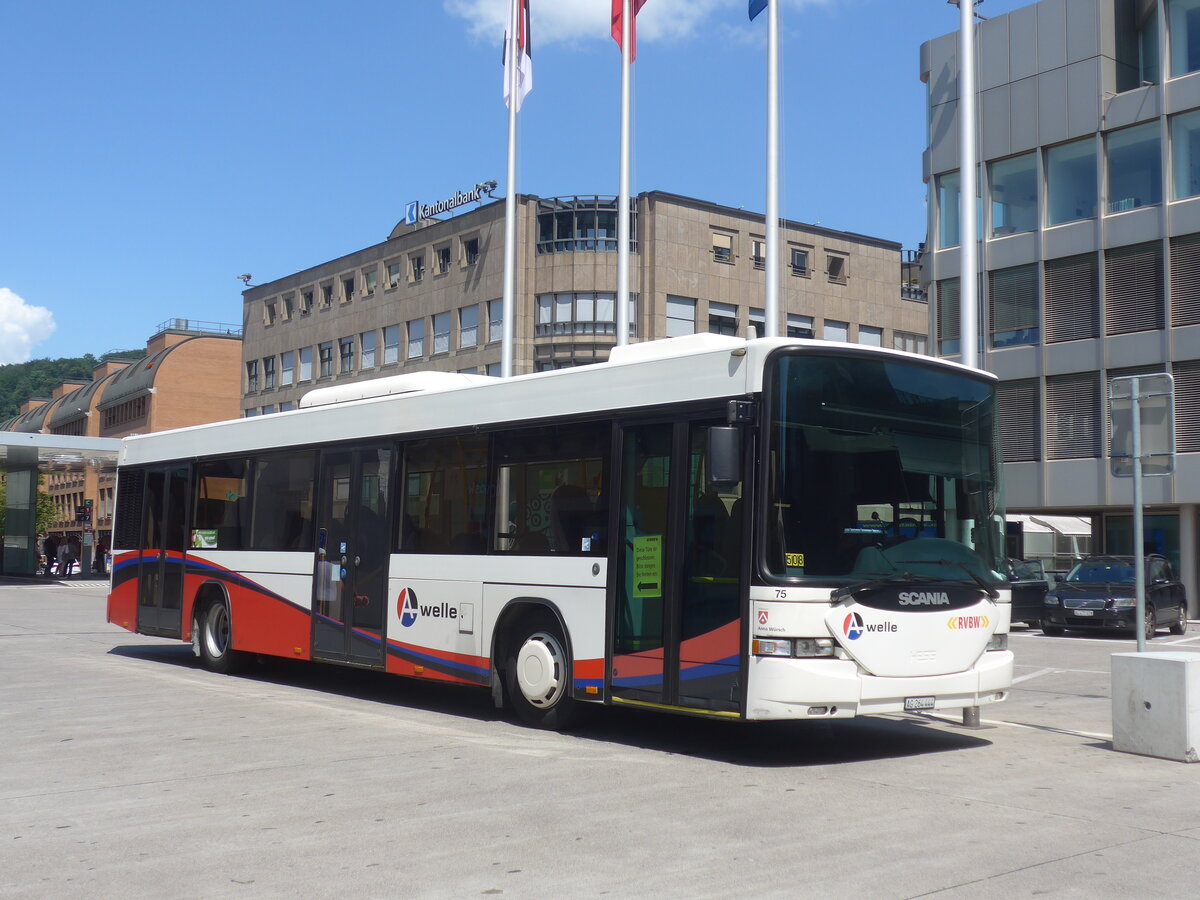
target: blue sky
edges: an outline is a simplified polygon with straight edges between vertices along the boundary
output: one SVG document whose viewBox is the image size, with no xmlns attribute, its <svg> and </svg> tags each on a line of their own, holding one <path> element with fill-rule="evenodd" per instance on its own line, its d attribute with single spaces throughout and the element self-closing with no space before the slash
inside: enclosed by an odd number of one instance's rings
<svg viewBox="0 0 1200 900">
<path fill-rule="evenodd" d="M 504 187 L 506 126 L 500 59 L 505 0 L 107 0 L 0 0 L 0 57 L 5 63 L 0 94 L 0 363 L 138 347 L 168 317 L 240 323 L 242 272 L 264 282 L 384 240 L 411 200 L 434 201 L 491 178 Z M 925 237 L 924 187 L 920 179 L 925 112 L 917 60 L 921 42 L 957 29 L 958 9 L 941 0 L 782 0 L 782 216 L 915 245 Z M 649 0 L 638 20 L 638 60 L 634 67 L 633 192 L 658 189 L 760 211 L 764 208 L 765 16 L 749 24 L 744 0 Z M 617 193 L 620 56 L 608 33 L 609 0 L 531 0 L 535 85 L 522 110 L 517 189 L 539 195 Z M 1026 0 L 987 0 L 978 11 L 992 17 L 1027 4 Z"/>
</svg>

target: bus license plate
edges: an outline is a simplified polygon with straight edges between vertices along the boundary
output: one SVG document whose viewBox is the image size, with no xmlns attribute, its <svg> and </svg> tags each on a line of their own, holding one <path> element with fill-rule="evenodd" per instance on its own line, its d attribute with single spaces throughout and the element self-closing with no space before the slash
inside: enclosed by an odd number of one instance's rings
<svg viewBox="0 0 1200 900">
<path fill-rule="evenodd" d="M 906 698 L 904 702 L 904 709 L 908 711 L 927 710 L 934 709 L 935 705 L 935 697 L 930 696 L 926 697 L 914 697 Z"/>
<path fill-rule="evenodd" d="M 1088 617 L 1093 616 L 1094 612 L 1093 610 L 1083 609 L 1078 610 L 1072 610 L 1070 614 L 1077 616 L 1086 616 Z"/>
</svg>

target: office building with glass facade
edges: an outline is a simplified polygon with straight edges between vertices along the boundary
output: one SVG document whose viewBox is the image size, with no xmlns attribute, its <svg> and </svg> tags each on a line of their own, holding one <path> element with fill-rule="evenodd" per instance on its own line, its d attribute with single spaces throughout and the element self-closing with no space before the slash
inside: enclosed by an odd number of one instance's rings
<svg viewBox="0 0 1200 900">
<path fill-rule="evenodd" d="M 1169 554 L 1184 572 L 1194 613 L 1197 609 L 1197 505 L 1200 501 L 1200 0 L 1044 0 L 977 25 L 979 186 L 978 219 L 981 365 L 1001 377 L 1003 448 L 1009 509 L 1021 513 L 1059 513 L 1092 517 L 1094 546 L 1115 553 L 1132 553 L 1131 481 L 1109 473 L 1108 386 L 1114 377 L 1168 371 L 1175 379 L 1178 469 L 1174 477 L 1146 479 L 1147 547 Z M 930 294 L 930 334 L 941 356 L 959 354 L 959 248 L 964 237 L 959 230 L 958 35 L 953 32 L 922 45 L 920 63 L 928 101 L 928 143 L 924 158 L 931 246 L 921 276 Z"/>
</svg>

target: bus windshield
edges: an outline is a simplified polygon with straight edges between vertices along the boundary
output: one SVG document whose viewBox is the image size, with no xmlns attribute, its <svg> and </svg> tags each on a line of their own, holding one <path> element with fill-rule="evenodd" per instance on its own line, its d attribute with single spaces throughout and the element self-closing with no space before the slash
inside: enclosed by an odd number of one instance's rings
<svg viewBox="0 0 1200 900">
<path fill-rule="evenodd" d="M 998 583 L 1004 581 L 1003 520 L 994 432 L 995 392 L 992 384 L 968 375 L 907 361 L 853 354 L 825 355 L 786 353 L 776 357 L 766 376 L 769 415 L 765 547 L 765 566 L 771 575 L 840 584 L 883 577 Z"/>
</svg>

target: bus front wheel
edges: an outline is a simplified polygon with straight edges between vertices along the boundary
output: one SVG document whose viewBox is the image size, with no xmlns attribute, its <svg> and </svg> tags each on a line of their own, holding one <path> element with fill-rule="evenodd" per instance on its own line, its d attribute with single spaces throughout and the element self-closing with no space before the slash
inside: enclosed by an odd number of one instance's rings
<svg viewBox="0 0 1200 900">
<path fill-rule="evenodd" d="M 578 704 L 571 697 L 571 666 L 562 631 L 554 617 L 547 613 L 540 613 L 524 619 L 514 633 L 505 674 L 508 698 L 519 719 L 527 725 L 548 730 L 566 730 L 577 718 Z"/>
<path fill-rule="evenodd" d="M 223 599 L 210 602 L 193 618 L 193 640 L 197 642 L 200 658 L 207 669 L 223 674 L 230 674 L 236 670 L 240 661 L 240 653 L 232 649 L 232 634 L 231 619 L 227 603 Z"/>
</svg>

